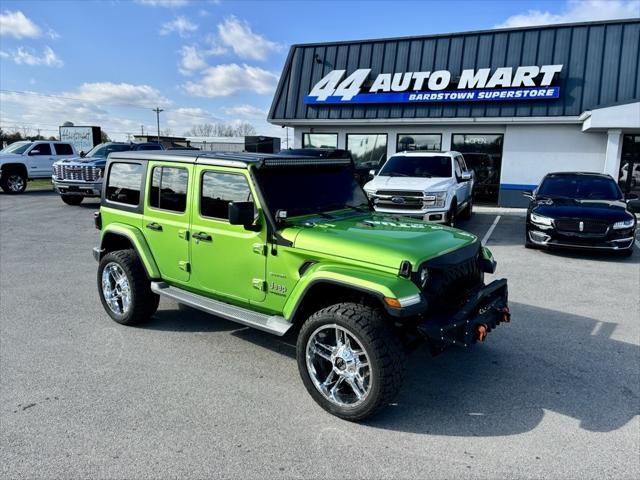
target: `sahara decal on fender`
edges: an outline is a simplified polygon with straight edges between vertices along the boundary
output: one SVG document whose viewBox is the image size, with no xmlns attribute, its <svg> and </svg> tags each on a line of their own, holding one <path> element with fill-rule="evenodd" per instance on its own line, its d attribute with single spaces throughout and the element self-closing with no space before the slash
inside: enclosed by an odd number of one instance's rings
<svg viewBox="0 0 640 480">
<path fill-rule="evenodd" d="M 499 67 L 493 72 L 488 68 L 463 70 L 457 82 L 452 82 L 451 71 L 443 70 L 429 72 L 380 73 L 368 89 L 364 87 L 372 69 L 358 69 L 343 80 L 346 70 L 333 70 L 318 82 L 304 99 L 305 104 L 385 103 L 447 102 L 517 100 L 542 100 L 559 98 L 560 88 L 551 85 L 556 75 L 561 72 L 563 65 L 542 65 L 544 66 Z"/>
</svg>

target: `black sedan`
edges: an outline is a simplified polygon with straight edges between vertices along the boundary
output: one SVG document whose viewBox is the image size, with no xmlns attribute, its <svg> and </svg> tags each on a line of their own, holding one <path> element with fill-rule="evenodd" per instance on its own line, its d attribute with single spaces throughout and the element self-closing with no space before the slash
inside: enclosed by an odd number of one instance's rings
<svg viewBox="0 0 640 480">
<path fill-rule="evenodd" d="M 640 212 L 640 199 L 625 199 L 623 193 L 612 177 L 604 174 L 564 172 L 547 174 L 539 185 L 533 192 L 524 194 L 530 201 L 527 213 L 525 246 L 529 248 L 548 247 L 583 248 L 616 251 L 624 255 L 631 255 L 633 251 L 637 224 L 634 213 Z"/>
</svg>

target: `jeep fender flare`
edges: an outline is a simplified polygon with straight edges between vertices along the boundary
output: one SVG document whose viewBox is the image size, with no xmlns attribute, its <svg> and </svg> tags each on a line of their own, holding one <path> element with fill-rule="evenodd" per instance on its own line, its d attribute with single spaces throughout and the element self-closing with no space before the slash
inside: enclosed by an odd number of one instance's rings
<svg viewBox="0 0 640 480">
<path fill-rule="evenodd" d="M 157 279 L 161 278 L 160 271 L 143 234 L 138 228 L 122 224 L 113 223 L 108 225 L 102 233 L 100 246 L 101 256 L 105 251 L 109 251 L 108 245 L 113 237 L 122 237 L 126 238 L 137 253 L 143 265 L 149 279 Z"/>
<path fill-rule="evenodd" d="M 426 309 L 426 302 L 421 296 L 418 287 L 411 281 L 394 274 L 377 271 L 369 271 L 333 264 L 314 264 L 303 275 L 292 291 L 283 309 L 283 316 L 288 320 L 292 321 L 303 305 L 305 300 L 314 287 L 322 284 L 341 287 L 366 294 L 377 299 L 390 315 L 397 317 L 404 317 L 418 313 Z M 407 308 L 392 308 L 385 302 L 385 298 L 403 299 L 417 296 L 421 297 L 420 303 Z"/>
</svg>

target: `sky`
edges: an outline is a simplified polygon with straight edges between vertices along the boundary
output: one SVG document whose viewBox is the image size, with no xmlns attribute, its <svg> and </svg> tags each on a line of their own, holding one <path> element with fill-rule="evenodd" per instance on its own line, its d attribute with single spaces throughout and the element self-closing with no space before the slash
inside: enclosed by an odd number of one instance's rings
<svg viewBox="0 0 640 480">
<path fill-rule="evenodd" d="M 285 130 L 267 123 L 266 117 L 288 50 L 292 44 L 458 32 L 484 29 L 619 18 L 640 17 L 640 0 L 534 0 L 310 1 L 150 0 L 47 0 L 3 0 L 0 4 L 0 128 L 54 136 L 63 122 L 70 121 L 77 125 L 99 125 L 114 140 L 124 140 L 142 131 L 156 133 L 156 114 L 151 110 L 158 106 L 164 110 L 160 115 L 161 131 L 181 136 L 194 125 L 203 123 L 249 121 L 259 134 L 285 137 Z"/>
</svg>

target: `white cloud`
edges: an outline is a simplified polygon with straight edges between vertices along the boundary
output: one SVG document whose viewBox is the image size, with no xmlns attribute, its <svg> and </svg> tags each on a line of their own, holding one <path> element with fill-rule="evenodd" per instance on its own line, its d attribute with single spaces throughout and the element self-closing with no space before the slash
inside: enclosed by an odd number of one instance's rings
<svg viewBox="0 0 640 480">
<path fill-rule="evenodd" d="M 15 38 L 36 38 L 40 36 L 41 32 L 40 28 L 20 11 L 10 11 L 6 10 L 0 14 L 0 36 L 11 36 Z"/>
<path fill-rule="evenodd" d="M 4 51 L 0 51 L 0 58 L 9 58 L 10 56 L 10 54 L 9 53 Z"/>
<path fill-rule="evenodd" d="M 135 0 L 135 3 L 146 6 L 159 7 L 181 7 L 187 5 L 189 2 L 189 0 Z"/>
<path fill-rule="evenodd" d="M 189 34 L 194 32 L 198 29 L 198 25 L 194 24 L 190 20 L 183 16 L 178 16 L 173 20 L 169 22 L 163 24 L 161 28 L 159 33 L 162 35 L 167 35 L 173 32 L 178 33 L 182 37 L 188 36 Z"/>
<path fill-rule="evenodd" d="M 249 91 L 261 94 L 269 94 L 273 92 L 278 80 L 278 75 L 262 68 L 250 66 L 245 64 L 240 65 L 236 64 L 223 64 L 209 67 L 203 72 L 203 76 L 199 81 L 186 83 L 181 87 L 188 93 L 196 96 L 209 97 L 226 96 L 231 95 L 239 91 Z"/>
<path fill-rule="evenodd" d="M 165 120 L 168 126 L 173 129 L 176 133 L 181 134 L 195 124 L 208 123 L 214 123 L 222 120 L 211 113 L 199 107 L 181 107 L 183 108 L 167 109 L 166 112 Z"/>
<path fill-rule="evenodd" d="M 242 21 L 232 15 L 217 26 L 218 34 L 221 42 L 235 52 L 239 57 L 244 58 L 258 60 L 263 60 L 267 58 L 270 53 L 280 51 L 284 48 L 281 44 L 268 40 L 263 36 L 253 32 L 247 22 Z"/>
<path fill-rule="evenodd" d="M 525 13 L 514 15 L 508 18 L 503 22 L 494 27 L 498 28 L 525 27 L 527 26 L 550 24 L 605 20 L 624 18 L 632 18 L 640 16 L 640 0 L 568 0 L 562 13 L 555 14 L 548 11 L 534 10 L 529 10 Z"/>
<path fill-rule="evenodd" d="M 179 66 L 179 71 L 185 75 L 189 75 L 195 71 L 202 70 L 208 66 L 204 58 L 204 53 L 195 46 L 193 45 L 189 46 L 185 45 L 180 49 L 181 58 Z"/>
<path fill-rule="evenodd" d="M 236 106 L 223 108 L 223 111 L 226 115 L 242 117 L 243 118 L 259 118 L 264 119 L 267 115 L 267 111 L 258 107 L 252 105 L 246 104 L 241 105 Z"/>
<path fill-rule="evenodd" d="M 63 62 L 49 46 L 45 46 L 41 54 L 39 54 L 30 48 L 22 46 L 13 51 L 3 51 L 1 55 L 4 58 L 11 58 L 16 64 L 34 66 L 45 66 L 59 68 L 63 66 Z"/>
<path fill-rule="evenodd" d="M 69 92 L 64 94 L 65 97 L 70 97 L 100 105 L 114 105 L 131 106 L 145 108 L 151 108 L 157 105 L 167 105 L 171 103 L 167 98 L 163 97 L 157 89 L 145 84 L 134 85 L 126 83 L 97 82 L 95 83 L 84 83 L 75 91 Z"/>
</svg>

